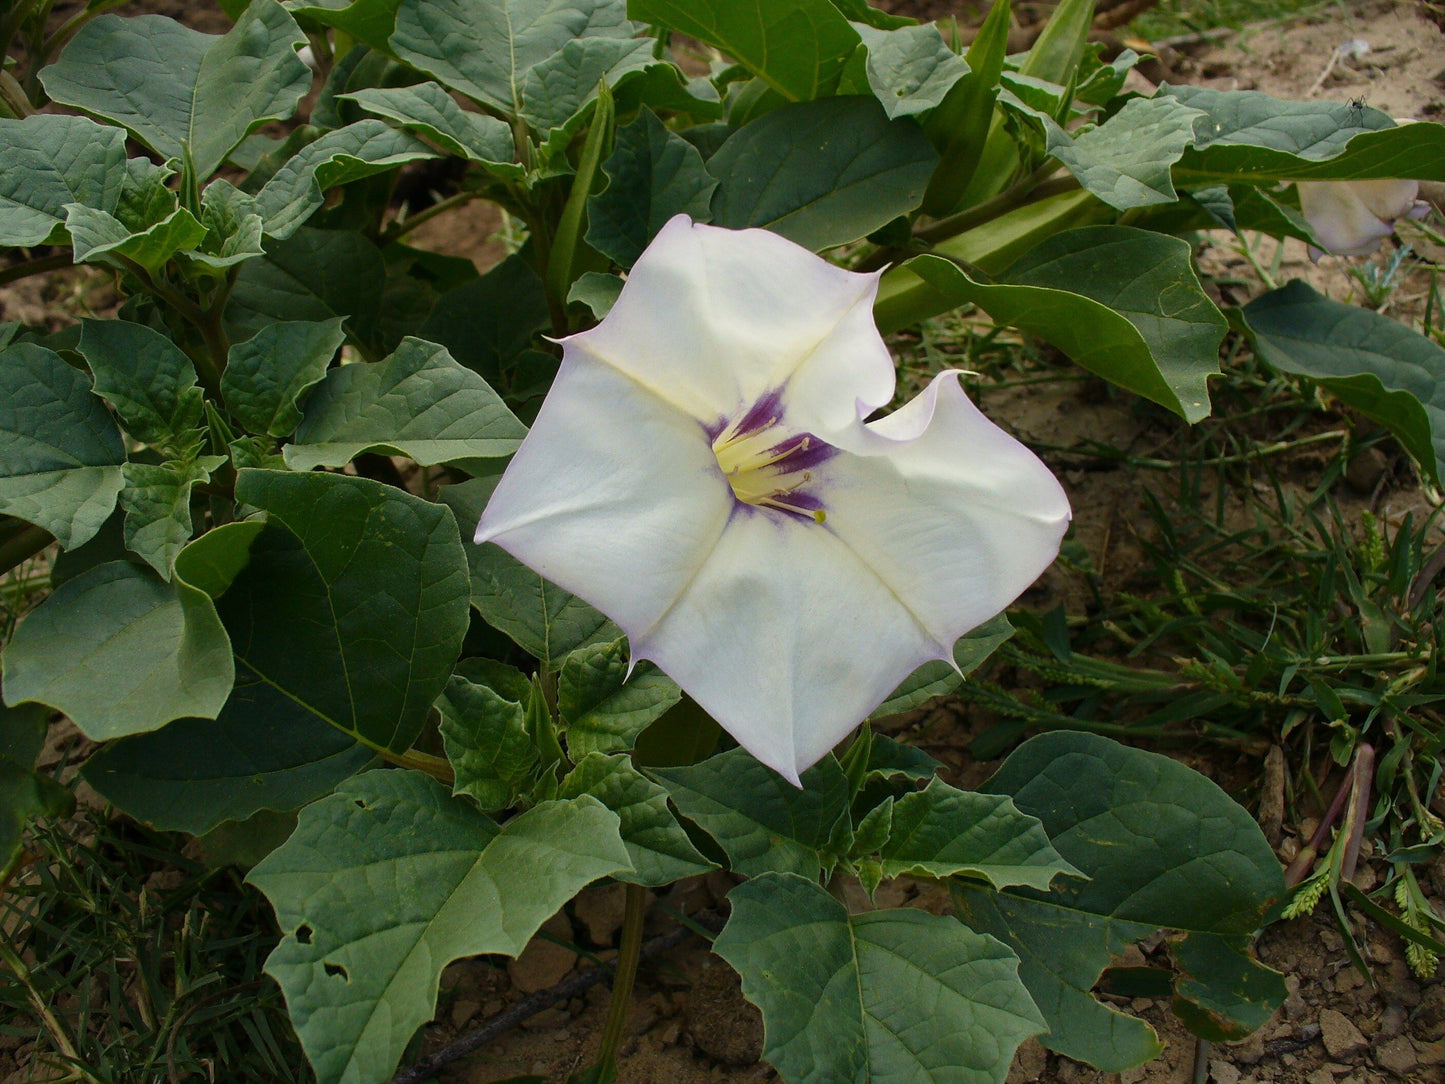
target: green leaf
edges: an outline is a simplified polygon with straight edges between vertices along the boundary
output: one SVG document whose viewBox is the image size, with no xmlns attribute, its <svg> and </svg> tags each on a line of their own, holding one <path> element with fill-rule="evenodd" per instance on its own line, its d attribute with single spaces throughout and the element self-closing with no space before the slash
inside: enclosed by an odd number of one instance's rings
<svg viewBox="0 0 1445 1084">
<path fill-rule="evenodd" d="M 1164 96 L 1151 99 L 1132 99 L 1104 123 L 1074 136 L 1046 117 L 1047 153 L 1060 161 L 1086 189 L 1117 210 L 1174 202 L 1178 197 L 1171 179 L 1171 169 L 1194 141 L 1194 123 L 1204 114 L 1181 104 L 1176 98 Z"/>
<path fill-rule="evenodd" d="M 588 644 L 609 643 L 622 635 L 619 629 L 594 608 L 533 572 L 493 543 L 466 546 L 471 575 L 471 604 L 488 624 L 507 635 L 526 651 L 551 669 L 559 668 L 570 653 Z M 495 476 L 441 488 L 439 500 L 451 508 L 466 534 L 471 535 L 497 481 Z"/>
<path fill-rule="evenodd" d="M 208 178 L 245 136 L 268 120 L 288 118 L 311 85 L 312 73 L 295 51 L 306 40 L 290 15 L 274 0 L 253 0 L 232 29 L 222 37 L 200 33 L 161 15 L 101 16 L 86 24 L 65 48 L 57 62 L 41 70 L 41 81 L 51 98 L 128 128 L 140 141 L 166 159 L 191 157 L 198 180 Z"/>
<path fill-rule="evenodd" d="M 1089 995 L 1101 971 L 1130 943 L 1161 927 L 1224 939 L 1238 950 L 1284 891 L 1280 865 L 1251 817 L 1212 782 L 1175 761 L 1088 734 L 1055 732 L 1034 738 L 1018 748 L 983 790 L 1011 796 L 1020 811 L 1038 817 L 1057 851 L 1090 880 L 1066 879 L 1047 894 L 1019 887 L 996 894 L 965 888 L 956 895 L 965 922 L 1012 944 L 1023 961 L 1020 974 L 1048 1021 L 1047 1047 L 1107 1071 L 1119 1071 L 1153 1057 L 1161 1049 L 1149 1025 L 1105 1006 Z M 1226 991 L 1218 990 L 1212 1000 L 1216 1012 L 1228 1006 Z M 1197 986 L 1190 993 L 1197 1003 L 1204 991 Z"/>
<path fill-rule="evenodd" d="M 568 655 L 559 673 L 557 698 L 559 713 L 567 729 L 568 753 L 575 762 L 592 752 L 609 753 L 631 749 L 640 733 L 681 698 L 681 691 L 672 680 L 648 662 L 631 667 L 625 638 L 610 643 L 582 646 Z"/>
<path fill-rule="evenodd" d="M 466 559 L 450 510 L 394 488 L 360 478 L 331 474 L 246 470 L 237 476 L 236 499 L 266 511 L 272 525 L 252 546 L 248 569 L 222 598 L 220 608 L 235 647 L 238 674 L 262 680 L 284 697 L 372 748 L 404 753 L 419 734 L 432 704 L 445 687 L 467 628 Z"/>
<path fill-rule="evenodd" d="M 59 817 L 68 813 L 74 802 L 70 792 L 49 777 L 34 770 L 48 730 L 48 710 L 38 705 L 28 704 L 13 708 L 0 707 L 0 882 L 7 878 L 23 855 L 23 834 L 28 822 L 41 817 Z"/>
<path fill-rule="evenodd" d="M 795 873 L 813 880 L 835 863 L 829 845 L 848 822 L 850 793 L 848 782 L 837 762 L 830 755 L 801 775 L 802 789 L 796 787 L 740 749 L 733 749 L 691 766 L 648 769 L 663 784 L 680 811 L 720 843 L 734 872 L 751 878 L 767 872 Z"/>
<path fill-rule="evenodd" d="M 437 986 L 444 966 L 461 957 L 490 953 L 517 956 L 540 925 L 588 883 L 628 868 L 627 853 L 618 836 L 618 818 L 590 796 L 539 805 L 500 827 L 427 777 L 413 772 L 376 770 L 342 786 L 336 794 L 303 810 L 295 835 L 253 869 L 248 878 L 269 897 L 285 936 L 265 964 L 284 991 L 293 1023 L 321 1084 L 345 1081 L 384 1081 L 392 1074 L 415 1030 L 435 1015 Z"/>
<path fill-rule="evenodd" d="M 7 703 L 40 702 L 67 714 L 90 739 L 105 740 L 156 729 L 172 720 L 188 716 L 216 719 L 231 690 L 234 674 L 228 638 L 209 596 L 177 575 L 167 584 L 148 570 L 123 560 L 95 566 L 63 584 L 21 623 L 3 654 L 4 688 Z"/>
<path fill-rule="evenodd" d="M 405 163 L 436 157 L 436 153 L 418 139 L 379 120 L 368 118 L 324 134 L 304 147 L 279 168 L 256 195 L 256 204 L 268 236 L 284 239 L 293 235 L 324 202 L 326 189 L 392 170 Z"/>
<path fill-rule="evenodd" d="M 249 672 L 242 672 L 217 719 L 182 718 L 157 731 L 120 739 L 90 756 L 82 773 L 87 782 L 118 807 L 155 827 L 201 834 L 227 820 L 242 820 L 263 809 L 291 810 L 324 794 L 371 761 L 371 751 L 317 717 L 305 706 Z M 274 615 L 246 613 L 247 578 L 279 579 L 283 591 L 293 573 L 262 551 L 254 572 L 248 571 L 252 545 L 266 524 L 255 518 L 216 527 L 186 547 L 176 561 L 177 575 L 214 599 L 223 596 L 238 577 L 242 604 L 228 615 L 222 598 L 222 614 L 238 639 L 258 634 L 294 638 L 299 627 L 291 625 L 294 612 L 279 613 L 275 627 L 265 624 Z"/>
<path fill-rule="evenodd" d="M 824 99 L 777 108 L 739 129 L 707 162 L 707 169 L 719 182 L 712 202 L 713 224 L 730 228 L 761 226 L 814 250 L 858 240 L 918 207 L 938 157 L 921 130 L 910 119 L 891 121 L 875 99 L 862 96 Z"/>
<path fill-rule="evenodd" d="M 277 321 L 325 321 L 339 316 L 348 318 L 348 331 L 365 350 L 371 350 L 386 284 L 386 268 L 379 249 L 359 233 L 343 230 L 300 229 L 288 239 L 269 242 L 266 257 L 243 264 L 225 314 L 232 341 L 246 340 Z"/>
<path fill-rule="evenodd" d="M 1174 1010 L 1194 1033 L 1212 1042 L 1241 1040 L 1268 1022 L 1277 1006 L 1283 1003 L 1288 994 L 1284 976 L 1250 959 L 1248 937 L 1224 937 L 1206 934 L 1195 934 L 1172 944 L 1171 950 L 1180 971 L 1175 983 Z"/>
<path fill-rule="evenodd" d="M 529 791 L 540 756 L 527 727 L 525 701 L 531 685 L 518 673 L 523 682 L 522 699 L 514 699 L 507 694 L 515 690 L 500 690 L 455 674 L 436 703 L 441 716 L 440 728 L 448 761 L 454 766 L 456 777 L 452 792 L 471 796 L 483 810 L 503 810 L 515 804 L 517 797 Z"/>
<path fill-rule="evenodd" d="M 949 919 L 913 909 L 882 910 L 850 916 L 843 904 L 818 885 L 790 875 L 766 874 L 732 889 L 729 923 L 713 943 L 714 950 L 741 974 L 744 995 L 762 1009 L 765 1030 L 764 1056 L 787 1081 L 911 1081 L 941 1084 L 995 1084 L 1003 1080 L 1018 1044 L 1043 1030 L 1043 1021 L 1018 976 L 1018 959 L 999 941 L 971 932 Z"/>
<path fill-rule="evenodd" d="M 618 880 L 654 887 L 666 886 L 684 877 L 706 872 L 716 867 L 697 850 L 669 808 L 667 792 L 636 769 L 628 756 L 593 753 L 581 759 L 560 784 L 558 798 L 569 799 L 588 794 L 596 798 L 620 817 L 620 832 L 632 865 L 632 871 L 616 874 Z"/>
<path fill-rule="evenodd" d="M 529 348 L 535 333 L 550 326 L 550 314 L 541 280 L 523 258 L 514 254 L 484 275 L 442 294 L 417 333 L 419 337 L 445 346 L 454 358 L 495 387 L 506 387 L 518 357 Z"/>
<path fill-rule="evenodd" d="M 718 182 L 708 173 L 700 153 L 688 142 L 671 131 L 645 106 L 635 121 L 618 130 L 613 152 L 601 165 L 609 181 L 606 189 L 588 198 L 586 243 L 621 266 L 630 267 L 665 223 L 676 214 L 687 214 L 695 221 L 707 222 L 710 217 L 710 201 Z"/>
<path fill-rule="evenodd" d="M 561 51 L 569 41 L 598 36 L 630 39 L 633 31 L 625 16 L 623 0 L 585 0 L 561 5 L 552 0 L 402 0 L 390 44 L 396 56 L 454 89 L 509 116 L 518 116 L 522 102 L 522 87 L 529 70 Z"/>
<path fill-rule="evenodd" d="M 322 321 L 280 321 L 267 326 L 250 339 L 232 346 L 219 388 L 233 417 L 250 432 L 281 438 L 293 432 L 304 416 L 298 406 L 308 390 L 325 377 L 328 366 L 345 339 L 341 317 Z"/>
<path fill-rule="evenodd" d="M 604 318 L 619 296 L 625 281 L 619 276 L 600 272 L 588 271 L 579 276 L 573 283 L 568 293 L 567 300 L 568 305 L 579 304 L 586 307 L 598 321 Z"/>
<path fill-rule="evenodd" d="M 869 717 L 880 718 L 912 710 L 931 699 L 951 693 L 1001 645 L 1011 637 L 1014 631 L 1005 614 L 1001 613 L 958 639 L 954 647 L 954 667 L 941 661 L 927 663 L 913 672 Z"/>
<path fill-rule="evenodd" d="M 66 227 L 72 239 L 75 262 L 104 264 L 123 270 L 129 270 L 128 260 L 152 272 L 157 272 L 179 253 L 195 249 L 204 241 L 208 230 L 187 210 L 178 207 L 162 220 L 141 231 L 133 231 L 112 215 L 76 204 L 67 206 Z"/>
<path fill-rule="evenodd" d="M 520 117 L 533 129 L 544 136 L 554 135 L 546 141 L 558 150 L 585 120 L 585 111 L 597 98 L 599 84 L 604 83 L 611 89 L 627 78 L 635 78 L 647 69 L 664 63 L 653 56 L 654 41 L 649 38 L 612 37 L 588 37 L 567 42 L 557 52 L 531 67 L 522 83 Z"/>
<path fill-rule="evenodd" d="M 772 0 L 628 0 L 627 11 L 630 18 L 667 27 L 695 38 L 729 55 L 789 101 L 808 101 L 834 92 L 847 61 L 859 44 L 858 32 L 829 0 L 791 0 L 785 4 Z"/>
<path fill-rule="evenodd" d="M 1295 280 L 1250 302 L 1239 312 L 1258 356 L 1273 368 L 1314 379 L 1347 405 L 1391 430 L 1435 484 L 1445 477 L 1445 350 L 1396 320 L 1321 296 L 1303 281 Z"/>
<path fill-rule="evenodd" d="M 120 129 L 103 127 L 86 118 L 60 115 L 35 115 L 22 120 L 0 119 L 0 246 L 26 247 L 63 242 L 67 204 L 78 204 L 112 214 L 118 205 L 126 173 L 125 135 Z"/>
<path fill-rule="evenodd" d="M 889 30 L 873 28 L 864 23 L 853 23 L 866 49 L 865 72 L 868 86 L 881 103 L 890 119 L 922 113 L 939 105 L 951 89 L 970 70 L 967 62 L 950 48 L 934 24 L 907 26 Z"/>
<path fill-rule="evenodd" d="M 1037 818 L 1021 813 L 1007 796 L 958 790 L 935 777 L 924 790 L 906 794 L 893 804 L 891 832 L 879 851 L 884 877 L 914 875 L 941 878 L 962 874 L 985 878 L 996 888 L 1023 885 L 1046 891 L 1056 875 L 1079 873 L 1057 853 Z"/>
<path fill-rule="evenodd" d="M 293 15 L 314 20 L 328 26 L 334 27 L 375 50 L 386 51 L 387 41 L 395 27 L 395 14 L 400 0 L 286 0 L 286 5 Z"/>
<path fill-rule="evenodd" d="M 318 466 L 341 467 L 366 450 L 405 455 L 423 465 L 507 456 L 516 450 L 527 431 L 483 379 L 454 360 L 444 347 L 408 337 L 392 356 L 380 363 L 355 363 L 334 368 L 309 395 L 295 441 L 282 450 L 291 469 L 306 472 Z"/>
<path fill-rule="evenodd" d="M 1340 180 L 1366 178 L 1409 178 L 1445 180 L 1445 128 L 1438 124 L 1398 124 L 1379 110 L 1326 101 L 1282 101 L 1256 91 L 1223 91 L 1191 86 L 1164 86 L 1160 91 L 1207 115 L 1195 123 L 1196 144 L 1183 155 L 1174 172 L 1175 183 L 1187 186 L 1240 180 L 1261 186 L 1282 179 Z"/>
<path fill-rule="evenodd" d="M 1129 227 L 1099 226 L 1066 231 L 1037 246 L 1007 270 L 998 284 L 980 283 L 952 263 L 933 256 L 918 257 L 906 266 L 954 304 L 973 302 L 999 322 L 1010 324 L 1050 342 L 1087 370 L 1162 405 L 1192 422 L 1209 415 L 1207 378 L 1218 371 L 1218 348 L 1228 324 L 1203 290 L 1192 264 L 1189 245 L 1183 240 Z"/>
<path fill-rule="evenodd" d="M 196 385 L 196 374 L 191 360 L 170 339 L 147 326 L 123 320 L 88 320 L 83 320 L 79 349 L 95 376 L 94 393 L 107 399 L 116 409 L 128 432 L 142 443 L 161 446 L 183 443 L 185 436 L 199 425 L 203 406 L 203 392 Z"/>
<path fill-rule="evenodd" d="M 126 460 L 122 435 L 101 402 L 91 392 L 90 379 L 51 350 L 29 343 L 19 343 L 0 349 L 0 511 L 49 530 L 68 550 L 82 545 L 95 535 L 114 507 L 123 483 L 121 464 Z"/>
<path fill-rule="evenodd" d="M 170 580 L 172 567 L 181 550 L 190 541 L 193 529 L 190 505 L 194 485 L 209 481 L 212 472 L 227 460 L 223 457 L 205 456 L 168 461 L 162 464 L 128 462 L 123 467 L 125 486 L 120 495 L 120 505 L 125 511 L 124 535 L 126 547 L 144 560 L 165 580 Z"/>
<path fill-rule="evenodd" d="M 431 141 L 450 153 L 485 165 L 496 177 L 519 178 L 525 171 L 513 161 L 515 152 L 511 130 L 506 123 L 495 117 L 463 110 L 442 86 L 430 82 L 407 87 L 365 88 L 354 93 L 339 95 L 340 99 L 353 101 L 369 112 L 396 122 L 406 129 Z"/>
</svg>

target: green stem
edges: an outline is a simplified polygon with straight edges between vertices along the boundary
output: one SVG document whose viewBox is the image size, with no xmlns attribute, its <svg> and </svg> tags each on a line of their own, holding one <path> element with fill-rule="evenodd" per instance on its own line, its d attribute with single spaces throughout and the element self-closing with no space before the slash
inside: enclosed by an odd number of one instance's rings
<svg viewBox="0 0 1445 1084">
<path fill-rule="evenodd" d="M 917 239 L 931 244 L 941 241 L 975 227 L 1031 200 L 1079 188 L 1079 182 L 1071 176 L 1062 177 L 1046 185 L 1042 183 L 1058 170 L 1058 163 L 1051 159 L 1001 193 L 984 202 L 941 219 L 917 232 Z"/>
<path fill-rule="evenodd" d="M 599 1049 L 599 1063 L 603 1065 L 613 1064 L 630 1009 L 630 1002 L 641 952 L 643 923 L 648 894 L 642 885 L 626 884 L 624 922 L 609 1010 Z"/>
<path fill-rule="evenodd" d="M 1257 447 L 1249 451 L 1188 462 L 1191 468 L 1213 467 L 1239 464 L 1292 451 L 1315 444 L 1346 439 L 1349 434 L 1345 431 L 1333 430 L 1292 441 L 1284 441 Z M 1153 469 L 1174 471 L 1185 465 L 1183 461 L 1121 456 L 1116 461 L 1121 465 Z M 1064 446 L 1036 443 L 1031 446 L 1038 450 L 1077 454 L 1089 454 L 1090 450 Z M 1096 457 L 1108 459 L 1113 458 L 1106 455 Z"/>
<path fill-rule="evenodd" d="M 59 253 L 53 255 L 29 260 L 0 270 L 0 286 L 34 275 L 67 268 L 74 266 L 70 253 Z"/>
<path fill-rule="evenodd" d="M 0 69 L 0 116 L 6 116 L 15 119 L 23 119 L 35 113 L 33 104 L 20 83 L 7 71 Z"/>
<path fill-rule="evenodd" d="M 0 541 L 0 573 L 8 572 L 44 549 L 55 540 L 50 533 L 37 526 L 26 524 L 13 534 Z"/>
</svg>

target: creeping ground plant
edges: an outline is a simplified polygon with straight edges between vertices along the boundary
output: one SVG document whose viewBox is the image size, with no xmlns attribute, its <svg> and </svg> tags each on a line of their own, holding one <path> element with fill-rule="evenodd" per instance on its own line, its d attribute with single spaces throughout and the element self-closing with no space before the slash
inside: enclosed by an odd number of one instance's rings
<svg viewBox="0 0 1445 1084">
<path fill-rule="evenodd" d="M 81 778 L 137 822 L 194 835 L 215 862 L 239 861 L 273 908 L 281 939 L 266 962 L 318 1081 L 380 1084 L 410 1060 L 453 960 L 520 953 L 547 919 L 596 881 L 628 886 L 608 1024 L 585 1081 L 613 1078 L 650 892 L 722 868 L 734 883 L 714 946 L 763 1015 L 766 1058 L 786 1081 L 1001 1081 L 1024 1038 L 1113 1072 L 1160 1052 L 1153 1028 L 1092 993 L 1128 944 L 1167 930 L 1149 987 L 1203 1040 L 1247 1036 L 1284 1000 L 1283 977 L 1254 960 L 1249 943 L 1286 896 L 1281 866 L 1248 812 L 1176 760 L 1086 733 L 1051 731 L 1022 742 L 978 789 L 956 787 L 929 754 L 875 727 L 953 690 L 1013 634 L 1006 611 L 1054 560 L 1070 521 L 1066 491 L 1029 449 L 986 418 L 950 370 L 900 391 L 885 336 L 960 307 L 1052 346 L 1094 376 L 1189 423 L 1206 417 L 1225 335 L 1273 369 L 1310 381 L 1389 432 L 1434 487 L 1445 455 L 1445 350 L 1402 324 L 1291 282 L 1224 309 L 1199 280 L 1191 238 L 1204 229 L 1264 234 L 1342 253 L 1373 247 L 1414 204 L 1416 180 L 1445 180 L 1445 129 L 1339 103 L 1167 85 L 1146 96 L 1124 89 L 1135 56 L 1089 43 L 1093 0 L 1063 0 L 1026 54 L 1007 54 L 1010 0 L 996 0 L 971 44 L 851 0 L 218 0 L 232 27 L 215 35 L 96 0 L 47 30 L 48 0 L 15 0 L 0 11 L 0 285 L 43 274 L 117 297 L 65 328 L 0 323 L 0 570 L 36 568 L 48 591 L 4 642 L 0 756 L 0 886 L 25 880 L 29 822 L 63 816 L 72 793 L 38 765 L 48 731 L 73 725 L 89 742 Z M 486 269 L 417 240 L 476 202 L 508 221 L 509 255 Z M 870 906 L 886 880 L 925 884 L 952 912 Z"/>
</svg>

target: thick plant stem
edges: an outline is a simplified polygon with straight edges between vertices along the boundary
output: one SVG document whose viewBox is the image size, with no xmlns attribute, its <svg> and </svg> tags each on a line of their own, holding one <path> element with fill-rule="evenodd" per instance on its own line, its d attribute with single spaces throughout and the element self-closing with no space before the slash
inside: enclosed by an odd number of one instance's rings
<svg viewBox="0 0 1445 1084">
<path fill-rule="evenodd" d="M 0 573 L 8 572 L 46 548 L 54 539 L 50 533 L 37 526 L 25 524 L 10 534 L 0 533 Z"/>
<path fill-rule="evenodd" d="M 642 946 L 643 919 L 648 898 L 647 891 L 643 886 L 628 884 L 626 888 L 624 922 L 616 974 L 613 985 L 608 1015 L 599 1049 L 598 1062 L 604 1065 L 614 1062 L 629 1012 L 630 1002 Z"/>
<path fill-rule="evenodd" d="M 0 286 L 34 275 L 72 267 L 73 263 L 69 252 L 29 260 L 0 270 Z"/>
</svg>

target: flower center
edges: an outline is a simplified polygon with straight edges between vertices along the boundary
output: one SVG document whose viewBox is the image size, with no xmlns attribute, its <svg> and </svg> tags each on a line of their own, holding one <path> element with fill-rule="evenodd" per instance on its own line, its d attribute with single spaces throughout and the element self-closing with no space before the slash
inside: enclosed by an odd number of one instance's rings
<svg viewBox="0 0 1445 1084">
<path fill-rule="evenodd" d="M 740 418 L 725 425 L 712 441 L 712 451 L 737 500 L 751 506 L 769 508 L 822 524 L 827 517 L 822 502 L 807 489 L 814 479 L 813 468 L 831 456 L 835 449 L 811 434 L 791 432 L 779 425 L 780 415 L 776 401 L 770 398 L 756 405 Z"/>
</svg>

